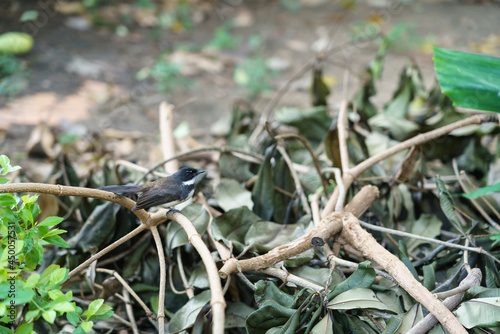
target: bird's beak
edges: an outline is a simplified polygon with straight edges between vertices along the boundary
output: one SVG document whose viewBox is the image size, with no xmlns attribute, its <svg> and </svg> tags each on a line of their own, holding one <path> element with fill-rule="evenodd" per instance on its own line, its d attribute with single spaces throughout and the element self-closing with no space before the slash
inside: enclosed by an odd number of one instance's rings
<svg viewBox="0 0 500 334">
<path fill-rule="evenodd" d="M 205 173 L 206 175 L 206 171 L 202 170 L 198 170 L 195 175 L 195 179 L 197 182 L 201 180 L 204 176 Z"/>
</svg>

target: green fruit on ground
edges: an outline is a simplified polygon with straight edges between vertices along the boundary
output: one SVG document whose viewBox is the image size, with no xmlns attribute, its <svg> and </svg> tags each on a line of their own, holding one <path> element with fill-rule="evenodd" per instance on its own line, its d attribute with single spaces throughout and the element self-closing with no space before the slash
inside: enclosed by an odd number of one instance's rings
<svg viewBox="0 0 500 334">
<path fill-rule="evenodd" d="M 32 49 L 34 41 L 32 37 L 26 33 L 16 32 L 8 32 L 0 35 L 0 54 L 8 54 L 19 55 L 27 53 Z"/>
</svg>

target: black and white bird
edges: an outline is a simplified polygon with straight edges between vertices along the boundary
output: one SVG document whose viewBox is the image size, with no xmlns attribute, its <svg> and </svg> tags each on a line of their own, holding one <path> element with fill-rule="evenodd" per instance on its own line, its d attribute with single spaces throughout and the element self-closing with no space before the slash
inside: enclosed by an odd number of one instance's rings
<svg viewBox="0 0 500 334">
<path fill-rule="evenodd" d="M 195 183 L 199 175 L 206 173 L 205 171 L 196 169 L 189 167 L 184 167 L 175 173 L 169 176 L 141 185 L 126 185 L 106 186 L 98 189 L 111 192 L 117 194 L 137 193 L 142 192 L 138 199 L 136 204 L 131 211 L 136 211 L 142 209 L 147 209 L 154 206 L 165 204 L 170 208 L 183 202 L 189 199 L 193 196 L 195 189 Z"/>
</svg>

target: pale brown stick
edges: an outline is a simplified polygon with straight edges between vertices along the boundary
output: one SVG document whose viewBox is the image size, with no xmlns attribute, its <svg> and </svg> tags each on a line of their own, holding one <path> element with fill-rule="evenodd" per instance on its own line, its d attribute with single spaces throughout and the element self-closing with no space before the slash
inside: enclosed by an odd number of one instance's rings
<svg viewBox="0 0 500 334">
<path fill-rule="evenodd" d="M 427 308 L 450 333 L 467 334 L 466 330 L 460 323 L 456 317 L 419 282 L 414 278 L 412 274 L 402 262 L 377 242 L 372 235 L 363 229 L 355 216 L 349 213 L 342 213 L 344 226 L 341 233 L 341 237 L 360 252 L 367 258 L 379 264 L 391 275 L 398 281 L 399 285 L 413 297 L 417 301 Z"/>
<path fill-rule="evenodd" d="M 98 268 L 97 267 L 96 272 L 102 272 L 113 276 L 122 284 L 123 288 L 129 292 L 144 310 L 147 316 L 153 319 L 155 319 L 155 315 L 129 285 L 123 278 L 119 273 L 114 270 L 107 269 L 103 268 Z"/>
<path fill-rule="evenodd" d="M 157 317 L 158 323 L 158 328 L 159 334 L 163 334 L 165 331 L 165 300 L 166 278 L 166 270 L 164 250 L 159 232 L 157 226 L 151 226 L 150 229 L 152 233 L 157 249 L 158 256 L 159 260 L 160 272 L 160 279 L 158 309 L 158 313 Z"/>
<path fill-rule="evenodd" d="M 334 214 L 322 219 L 319 225 L 313 228 L 309 233 L 288 243 L 279 246 L 263 255 L 243 260 L 239 260 L 232 258 L 227 261 L 219 271 L 219 274 L 223 279 L 234 273 L 242 272 L 260 270 L 297 255 L 313 247 L 312 240 L 315 237 L 319 238 L 326 242 L 334 235 L 340 232 L 342 225 L 340 218 L 336 212 Z M 350 212 L 358 217 L 368 209 L 378 196 L 378 189 L 373 186 L 364 186 L 345 208 L 345 212 Z"/>
<path fill-rule="evenodd" d="M 217 334 L 224 334 L 225 314 L 225 309 L 226 305 L 219 276 L 217 271 L 217 267 L 210 251 L 203 241 L 202 237 L 198 233 L 192 223 L 183 215 L 181 213 L 172 211 L 161 210 L 151 215 L 150 223 L 155 225 L 160 221 L 164 220 L 165 216 L 169 219 L 175 220 L 183 228 L 187 235 L 189 241 L 198 252 L 205 266 L 208 276 L 211 294 L 211 299 L 210 303 L 212 308 L 213 320 L 212 333 Z"/>
<path fill-rule="evenodd" d="M 164 159 L 169 159 L 175 155 L 175 139 L 173 133 L 174 129 L 173 120 L 173 116 L 174 106 L 164 101 L 159 105 L 159 118 L 161 138 L 161 144 L 163 156 Z M 164 167 L 166 172 L 170 174 L 175 173 L 179 168 L 179 164 L 177 159 L 165 163 Z"/>
</svg>

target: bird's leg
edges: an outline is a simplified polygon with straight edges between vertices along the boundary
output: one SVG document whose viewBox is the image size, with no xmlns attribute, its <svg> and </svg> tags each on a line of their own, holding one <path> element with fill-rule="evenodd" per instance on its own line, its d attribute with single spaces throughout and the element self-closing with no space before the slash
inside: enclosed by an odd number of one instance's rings
<svg viewBox="0 0 500 334">
<path fill-rule="evenodd" d="M 168 216 L 168 214 L 172 212 L 173 213 L 180 213 L 182 212 L 178 210 L 171 207 L 168 207 L 167 209 L 166 216 Z"/>
</svg>

